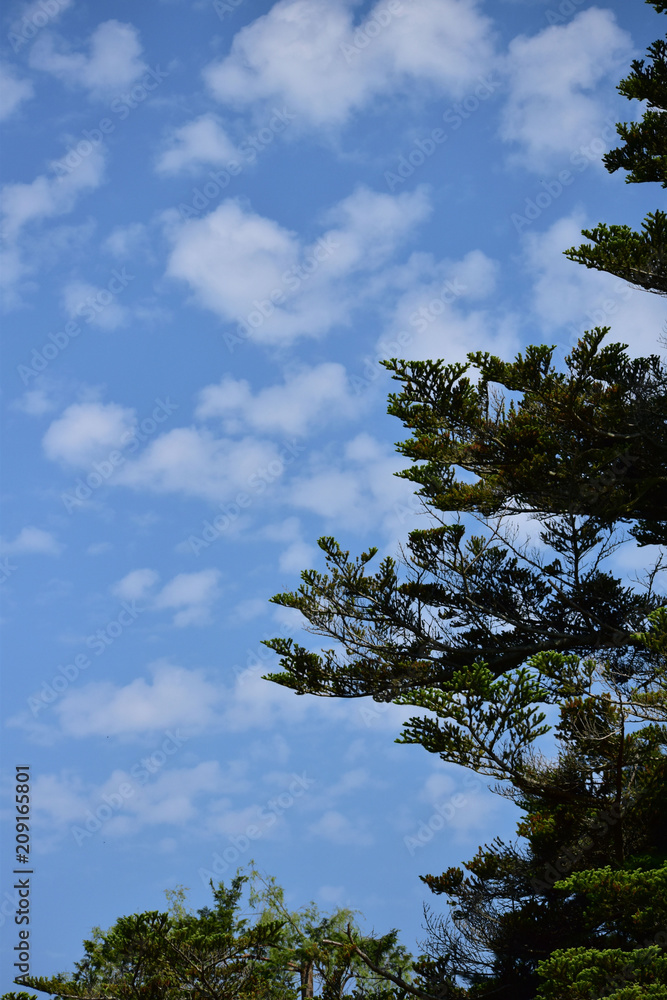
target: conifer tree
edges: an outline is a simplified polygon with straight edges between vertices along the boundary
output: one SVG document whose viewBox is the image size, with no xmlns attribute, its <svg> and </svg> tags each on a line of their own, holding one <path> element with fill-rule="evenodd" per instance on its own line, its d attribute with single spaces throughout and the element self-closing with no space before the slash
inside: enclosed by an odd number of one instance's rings
<svg viewBox="0 0 667 1000">
<path fill-rule="evenodd" d="M 659 39 L 648 47 L 649 62 L 633 60 L 631 73 L 618 86 L 619 92 L 630 100 L 646 101 L 647 105 L 640 122 L 619 123 L 616 130 L 623 141 L 621 146 L 608 152 L 603 158 L 607 170 L 612 173 L 619 169 L 627 170 L 626 183 L 656 182 L 667 188 L 667 39 Z M 667 295 L 667 213 L 658 209 L 646 217 L 640 232 L 636 232 L 626 225 L 599 225 L 592 230 L 584 230 L 581 234 L 593 242 L 565 251 L 566 256 L 591 268 L 610 272 L 646 290 Z M 667 6 L 652 0 L 645 0 L 660 13 L 667 13 Z"/>
</svg>

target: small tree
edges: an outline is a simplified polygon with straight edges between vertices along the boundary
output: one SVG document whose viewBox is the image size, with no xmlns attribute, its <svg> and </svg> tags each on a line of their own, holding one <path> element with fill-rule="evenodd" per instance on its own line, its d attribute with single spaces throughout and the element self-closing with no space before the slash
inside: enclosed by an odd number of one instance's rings
<svg viewBox="0 0 667 1000">
<path fill-rule="evenodd" d="M 194 912 L 186 907 L 186 889 L 168 890 L 169 912 L 152 911 L 121 917 L 107 932 L 95 927 L 90 940 L 84 941 L 85 954 L 73 975 L 60 974 L 54 977 L 23 977 L 20 984 L 65 1000 L 275 1000 L 307 1000 L 316 996 L 326 1000 L 402 1000 L 410 994 L 426 1000 L 439 1000 L 422 991 L 411 980 L 412 959 L 398 942 L 396 930 L 378 939 L 361 934 L 351 910 L 340 909 L 329 915 L 321 913 L 314 904 L 292 912 L 285 906 L 283 889 L 251 868 L 249 874 L 238 873 L 229 886 L 212 886 L 214 905 Z M 240 914 L 244 884 L 250 888 L 248 904 L 256 919 Z M 8 993 L 1 1000 L 36 1000 L 35 995 Z M 381 963 L 381 968 L 370 970 L 367 961 Z"/>
</svg>

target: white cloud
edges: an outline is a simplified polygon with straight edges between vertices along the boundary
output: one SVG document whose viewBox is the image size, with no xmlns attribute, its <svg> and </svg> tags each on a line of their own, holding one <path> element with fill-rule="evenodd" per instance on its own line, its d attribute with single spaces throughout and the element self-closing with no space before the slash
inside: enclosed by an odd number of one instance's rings
<svg viewBox="0 0 667 1000">
<path fill-rule="evenodd" d="M 174 618 L 174 625 L 181 627 L 194 624 L 206 624 L 210 619 L 210 607 L 219 594 L 218 583 L 221 575 L 218 570 L 210 569 L 197 572 L 178 574 L 156 595 L 153 606 L 157 609 L 178 609 Z"/>
<path fill-rule="evenodd" d="M 110 253 L 119 258 L 127 258 L 135 255 L 140 252 L 148 253 L 148 244 L 147 227 L 140 223 L 132 223 L 125 226 L 116 227 L 105 240 L 103 245 Z"/>
<path fill-rule="evenodd" d="M 178 493 L 214 501 L 226 500 L 252 487 L 253 482 L 264 474 L 271 463 L 277 462 L 282 466 L 279 450 L 272 444 L 245 437 L 237 441 L 217 437 L 203 430 L 182 427 L 175 429 L 153 440 L 138 459 L 126 462 L 118 471 L 113 481 L 140 490 L 148 490 L 158 493 Z"/>
<path fill-rule="evenodd" d="M 149 665 L 150 679 L 138 678 L 123 686 L 108 682 L 92 682 L 76 690 L 69 690 L 55 707 L 63 734 L 77 738 L 96 736 L 141 736 L 147 733 L 182 727 L 185 736 L 208 726 L 213 722 L 215 709 L 222 697 L 222 689 L 208 681 L 201 670 L 188 670 L 163 661 Z"/>
<path fill-rule="evenodd" d="M 456 787 L 456 783 L 452 775 L 442 770 L 439 770 L 427 778 L 421 791 L 417 797 L 422 801 L 432 803 L 452 794 Z"/>
<path fill-rule="evenodd" d="M 518 322 L 514 316 L 505 314 L 501 304 L 494 300 L 494 308 L 480 308 L 477 303 L 495 294 L 500 272 L 499 264 L 478 250 L 473 250 L 459 260 L 447 259 L 436 261 L 431 254 L 414 253 L 404 267 L 395 269 L 389 277 L 399 293 L 391 318 L 377 344 L 378 355 L 382 357 L 396 356 L 418 360 L 442 358 L 448 362 L 463 361 L 472 347 L 504 355 L 519 348 Z"/>
<path fill-rule="evenodd" d="M 116 301 L 115 295 L 107 288 L 100 288 L 82 281 L 74 281 L 66 284 L 62 294 L 64 308 L 70 317 L 84 317 L 87 322 L 106 330 L 114 330 L 122 326 L 128 321 L 129 313 L 127 309 Z"/>
<path fill-rule="evenodd" d="M 102 183 L 104 171 L 104 156 L 101 149 L 92 151 L 74 170 L 62 176 L 52 176 L 40 175 L 29 183 L 11 183 L 4 185 L 0 193 L 0 209 L 4 216 L 4 233 L 12 241 L 27 223 L 67 213 L 72 210 L 79 196 L 84 192 L 95 189 Z"/>
<path fill-rule="evenodd" d="M 102 541 L 104 542 L 93 543 L 86 548 L 86 554 L 92 556 L 96 556 L 104 554 L 112 549 L 111 544 L 107 541 Z"/>
<path fill-rule="evenodd" d="M 404 532 L 402 511 L 412 495 L 412 486 L 404 480 L 397 478 L 394 474 L 401 465 L 394 450 L 378 442 L 364 431 L 347 443 L 338 459 L 313 455 L 309 469 L 290 483 L 289 500 L 294 507 L 308 510 L 335 523 L 336 529 L 343 528 L 360 531 L 381 526 L 386 530 Z"/>
<path fill-rule="evenodd" d="M 222 320 L 237 321 L 237 333 L 233 335 L 239 342 L 247 337 L 262 343 L 288 343 L 300 335 L 318 336 L 338 323 L 346 323 L 363 290 L 350 283 L 355 279 L 368 282 L 368 275 L 385 263 L 412 229 L 426 218 L 431 208 L 424 188 L 394 197 L 361 187 L 329 212 L 326 220 L 334 225 L 311 245 L 303 245 L 295 234 L 243 207 L 238 200 L 228 199 L 202 219 L 180 222 L 168 218 L 168 233 L 173 245 L 166 274 L 188 282 L 198 303 L 216 313 Z"/>
<path fill-rule="evenodd" d="M 148 68 L 141 58 L 142 49 L 136 28 L 132 25 L 112 19 L 98 25 L 89 39 L 90 55 L 66 51 L 67 45 L 60 39 L 57 45 L 54 35 L 46 33 L 37 39 L 30 53 L 30 64 L 33 68 L 50 73 L 68 85 L 85 88 L 94 99 L 106 99 L 133 84 Z"/>
<path fill-rule="evenodd" d="M 212 114 L 204 114 L 198 118 L 174 130 L 170 138 L 168 148 L 161 153 L 156 165 L 157 172 L 163 174 L 177 174 L 185 172 L 195 172 L 203 165 L 223 165 L 238 157 L 238 150 L 226 132 L 218 117 Z"/>
<path fill-rule="evenodd" d="M 27 391 L 20 397 L 12 402 L 12 408 L 31 416 L 41 416 L 50 411 L 54 408 L 55 404 L 49 397 L 47 391 L 43 389 L 33 389 Z"/>
<path fill-rule="evenodd" d="M 109 451 L 118 449 L 131 433 L 136 421 L 134 410 L 112 403 L 85 402 L 70 405 L 60 417 L 51 423 L 41 443 L 48 459 L 60 461 L 73 466 L 85 466 L 96 459 L 108 455 Z"/>
<path fill-rule="evenodd" d="M 32 0 L 32 2 L 24 2 L 18 8 L 12 24 L 12 31 L 17 35 L 17 39 L 11 41 L 19 48 L 28 40 L 32 40 L 35 35 L 35 29 L 40 29 L 59 18 L 72 4 L 75 0 L 58 0 L 54 3 L 46 4 L 44 0 Z"/>
<path fill-rule="evenodd" d="M 0 540 L 0 553 L 7 555 L 40 554 L 59 555 L 63 549 L 63 545 L 57 541 L 52 533 L 33 526 L 27 526 L 22 529 L 13 541 Z"/>
<path fill-rule="evenodd" d="M 509 82 L 509 94 L 502 116 L 500 134 L 502 139 L 519 147 L 512 160 L 537 171 L 548 168 L 553 161 L 573 153 L 579 147 L 598 137 L 609 109 L 594 93 L 596 86 L 609 75 L 614 76 L 631 54 L 632 47 L 630 35 L 618 27 L 613 11 L 593 7 L 579 13 L 567 24 L 549 26 L 533 37 L 519 36 L 510 42 L 506 65 Z"/>
<path fill-rule="evenodd" d="M 32 82 L 27 79 L 20 79 L 15 73 L 14 68 L 7 64 L 0 64 L 0 121 L 4 121 L 20 108 L 21 103 L 33 97 L 34 89 Z"/>
<path fill-rule="evenodd" d="M 261 676 L 275 666 L 268 660 L 258 666 L 249 668 L 237 676 L 235 687 L 225 696 L 222 725 L 226 732 L 240 732 L 256 729 L 269 729 L 279 725 L 283 732 L 285 726 L 293 725 L 305 719 L 313 712 L 323 712 L 330 717 L 340 711 L 341 706 L 335 705 L 332 700 L 310 696 L 296 697 L 293 692 L 279 685 L 263 680 Z"/>
<path fill-rule="evenodd" d="M 116 770 L 100 785 L 85 785 L 78 775 L 65 771 L 58 775 L 46 774 L 36 776 L 32 788 L 38 798 L 33 812 L 42 837 L 48 836 L 54 841 L 65 835 L 81 844 L 103 828 L 105 837 L 124 837 L 135 834 L 142 828 L 162 823 L 183 827 L 197 818 L 200 797 L 221 794 L 239 788 L 238 768 L 233 761 L 224 773 L 217 760 L 204 761 L 192 767 L 174 767 L 175 757 L 166 756 L 161 750 L 163 739 L 159 738 L 153 751 L 149 750 L 128 770 Z M 98 826 L 90 823 L 91 813 L 97 820 Z M 163 761 L 156 767 L 155 760 Z"/>
<path fill-rule="evenodd" d="M 489 37 L 490 20 L 481 15 L 474 0 L 413 0 L 392 15 L 382 0 L 372 9 L 363 24 L 353 24 L 354 4 L 346 0 L 279 0 L 268 13 L 236 33 L 230 55 L 206 68 L 204 75 L 209 88 L 220 101 L 234 105 L 246 105 L 261 101 L 285 102 L 298 121 L 313 126 L 344 123 L 352 113 L 368 105 L 377 96 L 403 91 L 418 84 L 426 85 L 436 92 L 459 96 L 480 76 L 480 67 L 488 68 L 493 53 Z"/>
<path fill-rule="evenodd" d="M 151 594 L 160 576 L 155 570 L 144 568 L 131 571 L 112 587 L 112 593 L 122 600 L 148 601 L 153 610 L 175 609 L 174 624 L 179 627 L 206 624 L 209 620 L 211 606 L 219 594 L 218 584 L 220 579 L 220 571 L 213 569 L 175 575 L 159 592 Z"/>
<path fill-rule="evenodd" d="M 359 846 L 366 847 L 373 845 L 373 838 L 366 829 L 367 821 L 362 821 L 355 826 L 350 820 L 337 810 L 327 810 L 319 820 L 308 827 L 309 833 L 340 846 Z"/>
<path fill-rule="evenodd" d="M 279 555 L 279 567 L 282 572 L 298 573 L 307 567 L 313 566 L 317 562 L 320 552 L 315 546 L 304 541 L 300 521 L 297 517 L 289 517 L 279 523 L 267 526 L 263 531 L 263 536 L 272 541 L 288 545 Z"/>
<path fill-rule="evenodd" d="M 304 435 L 323 420 L 331 421 L 332 416 L 354 417 L 359 409 L 359 397 L 351 394 L 344 366 L 333 362 L 324 362 L 319 365 L 286 374 L 283 384 L 265 388 L 253 394 L 249 382 L 227 375 L 217 384 L 205 387 L 200 393 L 196 416 L 200 419 L 221 417 L 226 433 L 233 433 L 245 427 L 266 433 Z"/>
<path fill-rule="evenodd" d="M 132 570 L 116 584 L 112 588 L 112 593 L 122 600 L 141 600 L 146 597 L 148 592 L 159 579 L 159 574 L 150 568 Z"/>
</svg>

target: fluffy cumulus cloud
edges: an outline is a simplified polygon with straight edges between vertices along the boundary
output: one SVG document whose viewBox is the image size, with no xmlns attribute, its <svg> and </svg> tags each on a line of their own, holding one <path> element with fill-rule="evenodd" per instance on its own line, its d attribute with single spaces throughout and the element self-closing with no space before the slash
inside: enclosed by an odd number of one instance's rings
<svg viewBox="0 0 667 1000">
<path fill-rule="evenodd" d="M 414 253 L 405 266 L 394 269 L 391 282 L 398 293 L 391 317 L 377 343 L 377 357 L 406 356 L 416 360 L 442 357 L 449 362 L 464 360 L 471 346 L 503 355 L 518 348 L 518 323 L 516 317 L 505 311 L 495 295 L 501 270 L 500 265 L 481 251 L 474 249 L 458 260 L 446 259 L 436 261 L 431 254 Z M 493 306 L 485 304 L 493 296 Z M 366 370 L 365 375 L 369 378 L 372 373 Z"/>
<path fill-rule="evenodd" d="M 198 572 L 177 574 L 156 596 L 153 604 L 156 609 L 175 609 L 174 624 L 180 627 L 195 624 L 206 624 L 210 619 L 211 606 L 219 594 L 218 583 L 221 575 L 218 570 L 210 569 Z"/>
<path fill-rule="evenodd" d="M 12 401 L 11 408 L 31 416 L 39 417 L 51 411 L 56 405 L 45 389 L 41 388 L 28 390 L 20 397 Z"/>
<path fill-rule="evenodd" d="M 238 769 L 231 763 L 224 772 L 217 760 L 204 761 L 193 766 L 176 766 L 180 756 L 188 746 L 177 733 L 172 736 L 158 737 L 155 744 L 126 769 L 117 769 L 100 785 L 85 783 L 69 770 L 56 774 L 42 774 L 35 778 L 33 789 L 40 802 L 34 809 L 35 822 L 42 836 L 53 846 L 65 836 L 80 846 L 104 828 L 104 837 L 124 837 L 138 833 L 142 828 L 164 823 L 183 828 L 199 817 L 202 803 L 213 795 L 225 794 L 239 787 Z"/>
<path fill-rule="evenodd" d="M 62 299 L 66 313 L 72 318 L 84 318 L 86 322 L 105 330 L 114 330 L 126 324 L 129 314 L 128 309 L 118 302 L 116 295 L 107 288 L 101 288 L 82 281 L 74 281 L 67 284 L 63 290 Z M 121 281 L 120 285 L 121 291 L 123 286 Z"/>
<path fill-rule="evenodd" d="M 270 467 L 277 472 L 268 474 L 268 481 L 272 481 L 282 470 L 281 451 L 274 444 L 248 437 L 237 440 L 217 437 L 208 431 L 193 427 L 175 428 L 151 442 L 138 458 L 123 465 L 114 481 L 137 490 L 147 490 L 158 493 L 174 493 L 202 498 L 216 502 L 227 500 L 244 490 L 252 489 L 255 480 L 267 479 L 267 471 Z"/>
<path fill-rule="evenodd" d="M 49 25 L 54 24 L 67 9 L 72 6 L 74 0 L 32 0 L 32 2 L 23 2 L 15 8 L 10 32 L 8 38 L 14 51 L 18 52 L 25 45 L 34 40 L 38 32 Z"/>
<path fill-rule="evenodd" d="M 131 434 L 136 421 L 134 410 L 112 403 L 84 402 L 70 405 L 62 415 L 51 423 L 42 440 L 43 449 L 48 458 L 71 466 L 84 467 L 96 459 L 102 458 L 112 450 L 119 449 Z"/>
<path fill-rule="evenodd" d="M 35 239 L 35 228 L 46 220 L 72 211 L 80 197 L 98 187 L 104 180 L 105 155 L 99 150 L 93 150 L 74 171 L 39 175 L 33 181 L 4 184 L 0 191 L 0 209 L 4 246 L 0 252 L 0 291 L 7 307 L 13 308 L 20 304 L 24 287 L 41 261 L 47 262 L 62 242 L 66 244 L 77 236 L 71 228 L 62 227 L 51 231 L 48 241 L 43 241 L 42 247 Z M 79 226 L 78 238 L 84 235 Z M 33 232 L 27 232 L 25 227 L 30 227 Z"/>
<path fill-rule="evenodd" d="M 283 546 L 279 556 L 279 567 L 282 572 L 298 573 L 308 566 L 314 565 L 318 559 L 318 549 L 304 539 L 300 519 L 292 516 L 285 519 L 279 523 L 268 525 L 263 532 L 264 537 Z"/>
<path fill-rule="evenodd" d="M 188 670 L 164 661 L 159 661 L 149 667 L 150 678 L 139 677 L 124 686 L 110 682 L 92 682 L 78 689 L 68 691 L 55 707 L 62 732 L 68 736 L 79 738 L 94 736 L 141 736 L 170 729 L 182 729 L 183 738 L 202 730 L 211 724 L 223 693 L 222 689 L 208 680 L 201 670 Z"/>
<path fill-rule="evenodd" d="M 354 823 L 338 810 L 327 810 L 320 819 L 308 827 L 309 832 L 313 835 L 340 846 L 348 846 L 369 847 L 374 843 L 373 838 L 367 828 L 368 824 L 367 820 Z"/>
<path fill-rule="evenodd" d="M 19 77 L 10 65 L 2 63 L 0 67 L 0 121 L 4 121 L 20 108 L 21 104 L 32 97 L 34 93 L 34 87 L 30 80 Z"/>
<path fill-rule="evenodd" d="M 144 568 L 131 571 L 113 586 L 112 593 L 122 600 L 142 600 L 147 594 L 159 579 L 159 575 L 156 571 L 149 568 Z"/>
<path fill-rule="evenodd" d="M 200 394 L 196 415 L 201 419 L 219 418 L 226 433 L 234 433 L 246 427 L 264 433 L 293 434 L 304 435 L 324 420 L 330 420 L 332 415 L 353 417 L 359 410 L 359 397 L 351 394 L 344 366 L 333 362 L 325 362 L 311 368 L 306 368 L 287 374 L 283 384 L 271 386 L 254 393 L 248 381 L 227 375 L 218 384 L 205 387 Z"/>
<path fill-rule="evenodd" d="M 115 257 L 127 259 L 135 256 L 139 253 L 148 254 L 149 250 L 147 227 L 140 223 L 132 223 L 125 226 L 115 227 L 104 242 L 104 248 Z"/>
<path fill-rule="evenodd" d="M 51 532 L 32 526 L 23 527 L 14 540 L 0 539 L 0 554 L 7 556 L 30 554 L 38 554 L 59 555 L 64 548 Z"/>
<path fill-rule="evenodd" d="M 178 627 L 207 624 L 210 619 L 210 609 L 219 594 L 220 571 L 213 569 L 203 570 L 198 572 L 178 574 L 157 592 L 155 588 L 160 576 L 155 570 L 145 568 L 131 571 L 112 587 L 112 593 L 122 600 L 140 601 L 153 610 L 166 610 L 175 612 L 173 622 Z"/>
<path fill-rule="evenodd" d="M 198 303 L 216 313 L 222 319 L 235 324 L 228 347 L 247 338 L 266 343 L 289 343 L 298 336 L 322 334 L 337 323 L 347 323 L 353 304 L 362 291 L 349 282 L 361 280 L 385 263 L 411 231 L 430 214 L 429 200 L 424 188 L 395 196 L 378 193 L 362 187 L 329 211 L 325 219 L 331 226 L 312 244 L 304 244 L 294 233 L 244 207 L 237 199 L 227 200 L 202 219 L 181 222 L 169 217 L 167 229 L 172 245 L 167 274 L 188 283 Z"/>
<path fill-rule="evenodd" d="M 346 444 L 337 457 L 312 454 L 307 471 L 294 478 L 289 487 L 289 501 L 295 508 L 312 512 L 326 519 L 338 528 L 343 527 L 347 530 L 363 531 L 381 526 L 392 535 L 405 534 L 405 522 L 413 493 L 409 483 L 394 476 L 401 463 L 394 450 L 382 444 L 363 431 Z"/>
<path fill-rule="evenodd" d="M 547 168 L 557 159 L 573 153 L 599 136 L 610 110 L 595 93 L 598 83 L 608 77 L 615 79 L 620 65 L 624 65 L 632 52 L 632 43 L 629 34 L 618 27 L 613 12 L 593 7 L 579 13 L 567 24 L 550 26 L 533 37 L 519 36 L 510 43 L 505 68 L 509 81 L 509 95 L 502 115 L 500 132 L 501 138 L 516 147 L 515 161 L 538 171 Z"/>
<path fill-rule="evenodd" d="M 236 34 L 229 56 L 205 69 L 206 84 L 220 101 L 233 105 L 253 104 L 258 101 L 283 102 L 303 125 L 341 124 L 378 96 L 423 84 L 435 92 L 461 96 L 480 74 L 480 66 L 488 67 L 492 56 L 489 19 L 482 15 L 475 0 L 413 0 L 409 3 L 377 3 L 362 22 L 355 23 L 355 4 L 347 0 L 280 0 L 269 11 Z"/>
<path fill-rule="evenodd" d="M 167 144 L 167 148 L 161 153 L 157 161 L 156 169 L 159 174 L 177 174 L 185 172 L 194 172 L 206 165 L 222 165 L 237 157 L 238 151 L 217 116 L 210 114 L 204 114 L 198 118 L 174 130 Z"/>
<path fill-rule="evenodd" d="M 141 58 L 142 48 L 135 26 L 113 19 L 99 24 L 89 39 L 89 53 L 73 52 L 51 33 L 45 32 L 35 41 L 30 56 L 30 64 L 34 68 L 51 74 L 69 86 L 85 88 L 93 99 L 106 99 L 131 86 L 148 68 Z"/>
<path fill-rule="evenodd" d="M 77 169 L 63 175 L 40 175 L 29 183 L 22 182 L 5 184 L 0 191 L 0 210 L 4 216 L 3 225 L 5 234 L 10 240 L 16 238 L 25 225 L 70 212 L 81 195 L 98 187 L 103 180 L 104 168 L 104 156 L 100 150 L 93 150 L 88 157 L 82 160 Z"/>
</svg>

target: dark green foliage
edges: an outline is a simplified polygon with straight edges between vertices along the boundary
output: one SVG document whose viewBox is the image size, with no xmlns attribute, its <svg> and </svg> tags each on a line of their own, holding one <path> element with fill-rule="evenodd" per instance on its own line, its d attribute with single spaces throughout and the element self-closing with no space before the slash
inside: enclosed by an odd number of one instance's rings
<svg viewBox="0 0 667 1000">
<path fill-rule="evenodd" d="M 227 890 L 223 884 L 213 889 L 214 905 L 195 914 L 186 913 L 175 915 L 153 911 L 121 917 L 106 933 L 95 929 L 92 939 L 84 942 L 85 954 L 72 976 L 32 977 L 23 980 L 30 988 L 62 998 L 117 998 L 121 1000 L 182 1000 L 185 991 L 191 1000 L 297 1000 L 298 995 L 288 982 L 275 981 L 265 960 L 270 948 L 280 940 L 281 920 L 265 921 L 252 926 L 236 915 L 246 877 L 238 874 Z"/>
<path fill-rule="evenodd" d="M 539 965 L 538 971 L 547 981 L 537 993 L 539 1000 L 559 1000 L 565 998 L 628 1000 L 637 997 L 667 998 L 667 863 L 659 869 L 620 871 L 605 867 L 592 871 L 581 871 L 555 884 L 556 888 L 584 897 L 584 915 L 591 926 L 591 940 L 599 939 L 600 945 L 557 950 Z M 609 939 L 618 941 L 617 946 L 608 946 Z"/>
<path fill-rule="evenodd" d="M 609 328 L 587 332 L 566 360 L 566 372 L 558 371 L 552 363 L 553 348 L 530 346 L 511 363 L 482 352 L 470 353 L 467 364 L 448 365 L 440 361 L 406 362 L 394 360 L 384 363 L 404 389 L 390 397 L 389 412 L 401 419 L 413 436 L 397 446 L 412 461 L 413 465 L 398 475 L 420 485 L 419 493 L 435 511 L 473 511 L 488 516 L 520 513 L 540 516 L 566 513 L 589 516 L 599 525 L 637 522 L 634 533 L 656 543 L 667 541 L 667 370 L 657 355 L 631 359 L 623 344 L 602 344 Z M 461 481 L 460 469 L 477 476 L 475 483 Z M 499 387 L 520 397 L 508 404 Z"/>
<path fill-rule="evenodd" d="M 302 611 L 313 633 L 336 641 L 340 648 L 314 653 L 282 637 L 266 643 L 280 654 L 283 671 L 268 677 L 301 693 L 392 700 L 413 690 L 450 684 L 458 671 L 484 662 L 492 678 L 525 664 L 532 655 L 549 649 L 585 656 L 603 648 L 617 658 L 630 648 L 645 656 L 635 634 L 662 599 L 654 593 L 651 574 L 645 590 L 634 590 L 604 568 L 604 561 L 614 550 L 614 529 L 626 523 L 640 542 L 657 542 L 667 537 L 667 394 L 667 373 L 657 357 L 629 359 L 622 344 L 602 345 L 605 330 L 587 334 L 569 357 L 566 374 L 553 369 L 549 347 L 532 347 L 510 364 L 485 354 L 470 354 L 469 365 L 446 365 L 442 362 L 386 362 L 405 388 L 390 399 L 390 412 L 400 417 L 413 436 L 398 447 L 414 464 L 400 475 L 417 483 L 426 506 L 439 519 L 443 511 L 488 517 L 532 516 L 538 528 L 541 552 L 519 542 L 501 521 L 487 522 L 485 534 L 467 537 L 463 523 L 443 523 L 411 533 L 405 553 L 406 571 L 402 580 L 396 562 L 387 557 L 373 575 L 366 568 L 377 551 L 373 548 L 354 561 L 332 538 L 320 539 L 329 572 L 304 571 L 298 591 L 276 595 L 273 602 Z M 492 382 L 519 397 L 511 402 L 492 398 Z M 473 364 L 479 373 L 475 381 L 467 375 Z"/>
<path fill-rule="evenodd" d="M 338 910 L 330 915 L 321 913 L 314 904 L 292 912 L 285 906 L 282 888 L 252 869 L 248 875 L 236 874 L 229 887 L 212 885 L 214 905 L 194 913 L 184 907 L 185 892 L 181 889 L 167 891 L 171 904 L 169 912 L 153 911 L 122 917 L 106 932 L 94 928 L 92 939 L 84 942 L 85 954 L 72 976 L 24 977 L 22 984 L 64 1000 L 282 1000 L 304 1000 L 316 996 L 324 1000 L 403 1000 L 413 994 L 425 1000 L 439 1000 L 419 989 L 419 975 L 413 985 L 411 956 L 398 942 L 396 929 L 379 938 L 362 935 L 350 910 Z M 256 913 L 253 921 L 239 915 L 244 884 L 250 883 L 249 906 Z M 36 1000 L 33 994 L 5 994 L 1 1000 Z M 365 959 L 377 966 L 373 971 Z"/>
<path fill-rule="evenodd" d="M 667 944 L 667 897 L 663 889 L 667 872 L 667 760 L 663 751 L 667 742 L 667 610 L 652 614 L 650 630 L 642 639 L 655 658 L 643 676 L 574 662 L 575 658 L 543 653 L 533 664 L 560 704 L 557 757 L 551 761 L 530 754 L 512 762 L 511 784 L 503 789 L 526 813 L 518 828 L 523 847 L 495 841 L 462 867 L 422 878 L 433 892 L 446 897 L 452 909 L 445 920 L 429 914 L 428 954 L 442 974 L 457 972 L 466 982 L 465 998 L 492 995 L 499 1000 L 530 1000 L 554 971 L 554 982 L 563 983 L 569 960 L 585 969 L 580 956 L 587 950 L 591 969 L 602 954 L 601 970 L 638 967 L 638 982 L 652 983 L 654 951 L 641 951 Z M 482 721 L 474 723 L 475 746 L 486 740 Z M 580 996 L 558 992 L 544 996 Z"/>
<path fill-rule="evenodd" d="M 659 210 L 648 214 L 638 234 L 626 225 L 600 225 L 591 230 L 583 230 L 581 234 L 594 244 L 583 244 L 564 253 L 568 258 L 591 268 L 610 272 L 636 286 L 661 294 L 667 294 L 667 214 Z M 662 117 L 667 119 L 667 112 L 663 112 Z"/>
<path fill-rule="evenodd" d="M 624 144 L 603 156 L 606 168 L 612 173 L 619 169 L 627 170 L 626 183 L 656 182 L 667 188 L 667 40 L 659 39 L 648 47 L 649 62 L 633 60 L 631 74 L 620 83 L 618 91 L 629 99 L 648 102 L 640 122 L 618 123 L 617 131 Z M 600 225 L 581 234 L 593 242 L 565 251 L 567 257 L 588 267 L 612 273 L 637 286 L 661 294 L 667 294 L 667 217 L 662 210 L 648 215 L 639 234 L 626 225 Z M 667 13 L 667 7 L 660 3 L 652 3 L 658 13 Z"/>
</svg>

